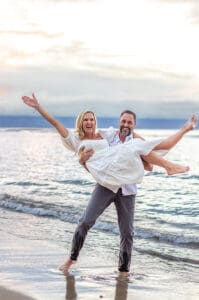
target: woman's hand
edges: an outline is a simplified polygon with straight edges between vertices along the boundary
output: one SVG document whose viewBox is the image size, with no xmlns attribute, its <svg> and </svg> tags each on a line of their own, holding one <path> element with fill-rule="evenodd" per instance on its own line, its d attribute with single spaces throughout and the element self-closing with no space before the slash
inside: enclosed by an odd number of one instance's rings
<svg viewBox="0 0 199 300">
<path fill-rule="evenodd" d="M 22 99 L 25 104 L 36 109 L 38 113 L 50 123 L 58 132 L 61 136 L 65 138 L 68 136 L 68 132 L 67 128 L 63 125 L 55 118 L 50 114 L 41 106 L 40 105 L 33 92 L 32 97 L 32 98 L 27 96 L 23 96 Z"/>
<path fill-rule="evenodd" d="M 22 99 L 25 104 L 36 109 L 40 108 L 39 107 L 39 103 L 34 94 L 33 92 L 32 97 L 32 98 L 27 96 L 23 96 Z"/>
</svg>

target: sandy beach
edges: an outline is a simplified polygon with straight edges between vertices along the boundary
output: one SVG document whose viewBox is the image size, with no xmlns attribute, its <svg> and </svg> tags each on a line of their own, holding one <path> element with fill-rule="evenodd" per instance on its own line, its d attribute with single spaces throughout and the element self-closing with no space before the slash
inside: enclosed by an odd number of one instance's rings
<svg viewBox="0 0 199 300">
<path fill-rule="evenodd" d="M 1 273 L 0 278 L 2 287 L 0 290 L 1 295 L 0 299 L 6 300 L 29 299 L 46 300 L 62 299 L 75 300 L 99 299 L 114 300 L 128 300 L 136 298 L 136 300 L 170 300 L 174 299 L 189 300 L 196 300 L 198 297 L 198 289 L 196 283 L 187 281 L 186 283 L 180 279 L 177 274 L 178 270 L 173 270 L 171 266 L 167 265 L 167 270 L 165 273 L 165 264 L 155 260 L 153 261 L 147 256 L 145 263 L 142 259 L 143 265 L 139 265 L 139 255 L 136 254 L 134 271 L 128 279 L 118 276 L 116 264 L 114 266 L 105 253 L 100 257 L 89 257 L 85 250 L 78 263 L 74 265 L 70 273 L 65 276 L 56 269 L 65 258 L 65 250 L 58 245 L 44 241 L 30 240 L 8 234 L 1 232 L 1 239 L 0 258 Z M 154 266 L 148 269 L 151 264 Z M 19 213 L 19 217 L 24 216 Z"/>
<path fill-rule="evenodd" d="M 33 300 L 33 298 L 29 297 L 18 292 L 13 291 L 5 288 L 1 286 L 0 287 L 0 299 L 5 300 Z"/>
</svg>

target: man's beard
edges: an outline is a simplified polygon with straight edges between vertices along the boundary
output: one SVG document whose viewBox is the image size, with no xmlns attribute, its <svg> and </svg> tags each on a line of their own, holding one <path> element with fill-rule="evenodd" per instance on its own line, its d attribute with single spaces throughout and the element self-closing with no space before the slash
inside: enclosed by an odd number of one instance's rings
<svg viewBox="0 0 199 300">
<path fill-rule="evenodd" d="M 132 129 L 128 127 L 122 126 L 120 128 L 120 133 L 121 135 L 126 137 L 127 136 L 131 135 L 132 131 Z"/>
</svg>

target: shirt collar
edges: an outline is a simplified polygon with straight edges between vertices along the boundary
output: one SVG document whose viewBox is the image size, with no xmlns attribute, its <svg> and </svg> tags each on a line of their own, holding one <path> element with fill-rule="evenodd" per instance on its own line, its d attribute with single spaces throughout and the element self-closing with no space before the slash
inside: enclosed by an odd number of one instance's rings
<svg viewBox="0 0 199 300">
<path fill-rule="evenodd" d="M 115 143 L 122 143 L 119 137 L 119 133 L 118 131 L 115 135 L 114 140 Z M 126 142 L 132 139 L 133 139 L 132 134 L 128 136 L 127 135 L 124 142 Z"/>
</svg>

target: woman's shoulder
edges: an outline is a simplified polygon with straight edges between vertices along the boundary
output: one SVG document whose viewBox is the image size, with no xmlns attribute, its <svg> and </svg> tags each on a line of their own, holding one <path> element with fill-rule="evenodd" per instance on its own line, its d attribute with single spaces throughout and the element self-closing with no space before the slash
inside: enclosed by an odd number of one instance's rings
<svg viewBox="0 0 199 300">
<path fill-rule="evenodd" d="M 111 127 L 107 128 L 103 129 L 105 128 L 101 129 L 99 129 L 98 132 L 102 137 L 103 138 L 109 140 L 111 140 L 117 132 L 117 128 L 116 130 L 114 127 Z"/>
</svg>

